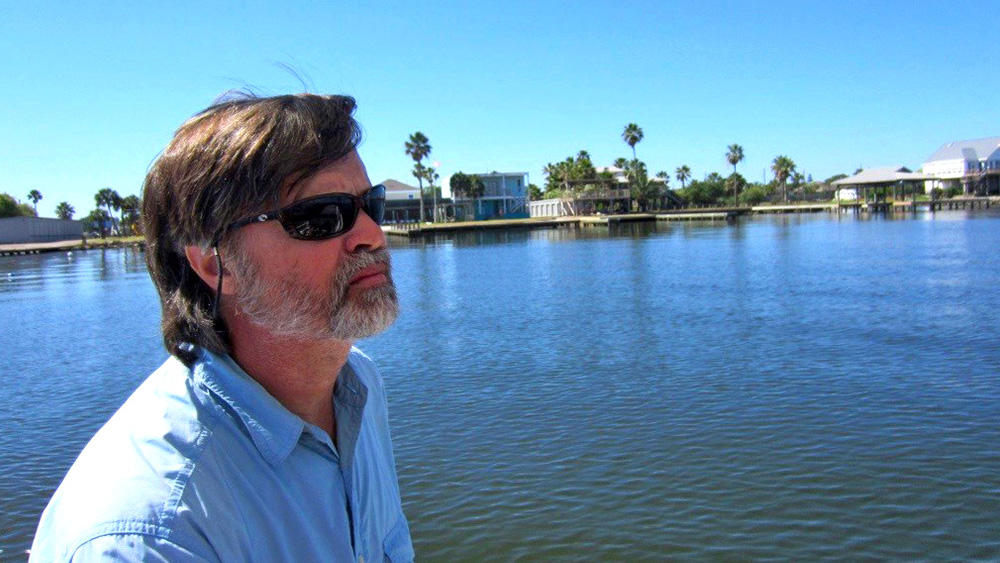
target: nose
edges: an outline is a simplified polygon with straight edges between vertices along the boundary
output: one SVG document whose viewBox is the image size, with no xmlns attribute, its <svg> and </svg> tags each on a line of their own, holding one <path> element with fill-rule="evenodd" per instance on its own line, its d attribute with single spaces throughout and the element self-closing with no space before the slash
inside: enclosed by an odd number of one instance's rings
<svg viewBox="0 0 1000 563">
<path fill-rule="evenodd" d="M 374 250 L 382 248 L 386 246 L 386 240 L 385 235 L 381 227 L 362 209 L 359 213 L 354 225 L 349 232 L 344 235 L 347 239 L 345 241 L 346 250 L 353 253 L 358 250 Z"/>
</svg>

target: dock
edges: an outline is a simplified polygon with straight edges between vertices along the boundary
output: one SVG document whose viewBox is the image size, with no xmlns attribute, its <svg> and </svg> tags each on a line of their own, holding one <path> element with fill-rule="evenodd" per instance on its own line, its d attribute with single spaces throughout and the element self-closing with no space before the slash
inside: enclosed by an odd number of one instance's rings
<svg viewBox="0 0 1000 563">
<path fill-rule="evenodd" d="M 36 254 L 56 252 L 70 252 L 82 250 L 131 247 L 144 248 L 144 240 L 140 237 L 129 237 L 124 239 L 97 239 L 86 242 L 80 239 L 48 242 L 30 243 L 0 244 L 0 256 L 7 256 Z"/>
<path fill-rule="evenodd" d="M 600 215 L 476 221 L 451 223 L 425 224 L 421 225 L 417 223 L 386 225 L 382 227 L 387 236 L 414 237 L 436 233 L 501 229 L 540 228 L 573 225 L 583 227 L 607 227 L 624 223 L 654 221 L 735 221 L 739 216 L 759 214 L 822 213 L 836 214 L 845 212 L 866 213 L 888 213 L 914 209 L 914 201 L 876 202 L 843 201 L 839 203 L 805 203 L 799 204 L 693 208 L 652 212 L 615 215 Z M 1000 197 L 970 197 L 941 200 L 918 200 L 915 205 L 932 211 L 948 209 L 989 209 L 991 205 L 1000 205 Z"/>
</svg>

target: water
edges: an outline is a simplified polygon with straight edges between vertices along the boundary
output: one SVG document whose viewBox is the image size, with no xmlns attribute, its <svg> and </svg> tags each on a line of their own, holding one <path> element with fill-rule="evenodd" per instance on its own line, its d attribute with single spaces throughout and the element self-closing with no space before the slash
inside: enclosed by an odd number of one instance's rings
<svg viewBox="0 0 1000 563">
<path fill-rule="evenodd" d="M 425 561 L 652 560 L 1000 560 L 1000 256 L 1000 214 L 990 212 L 922 214 L 903 220 L 790 216 L 757 218 L 737 224 L 635 224 L 622 227 L 474 233 L 394 245 L 394 265 L 404 313 L 392 330 L 361 345 L 379 364 L 386 379 L 401 487 L 418 557 Z M 114 251 L 0 258 L 0 308 L 3 312 L 0 456 L 1 560 L 20 561 L 47 498 L 87 439 L 164 356 L 158 336 L 158 305 L 139 252 Z"/>
</svg>

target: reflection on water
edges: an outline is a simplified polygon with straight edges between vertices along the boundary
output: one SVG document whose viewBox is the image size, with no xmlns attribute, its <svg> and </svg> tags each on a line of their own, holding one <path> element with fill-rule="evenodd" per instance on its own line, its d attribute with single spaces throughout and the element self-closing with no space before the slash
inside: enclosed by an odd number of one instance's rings
<svg viewBox="0 0 1000 563">
<path fill-rule="evenodd" d="M 361 345 L 379 364 L 386 378 L 401 487 L 419 558 L 431 561 L 865 559 L 1000 560 L 995 521 L 1000 500 L 1000 312 L 1000 258 L 994 250 L 1000 226 L 992 212 L 917 214 L 916 219 L 788 215 L 727 222 L 632 223 L 613 226 L 444 234 L 426 241 L 393 240 L 395 274 L 404 313 L 390 331 Z M 157 327 L 159 310 L 139 252 L 113 251 L 0 258 L 0 306 L 13 329 L 0 336 L 5 355 L 0 407 L 5 414 L 0 446 L 7 471 L 0 473 L 1 559 L 23 551 L 48 495 L 88 437 L 163 358 Z"/>
</svg>

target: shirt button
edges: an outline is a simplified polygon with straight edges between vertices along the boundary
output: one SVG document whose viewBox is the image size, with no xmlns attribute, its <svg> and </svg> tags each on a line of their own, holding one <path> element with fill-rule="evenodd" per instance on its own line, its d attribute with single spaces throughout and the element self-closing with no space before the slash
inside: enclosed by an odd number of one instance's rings
<svg viewBox="0 0 1000 563">
<path fill-rule="evenodd" d="M 364 563 L 364 560 L 363 556 L 359 556 L 359 563 Z"/>
</svg>

